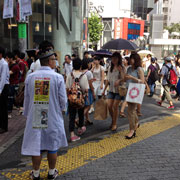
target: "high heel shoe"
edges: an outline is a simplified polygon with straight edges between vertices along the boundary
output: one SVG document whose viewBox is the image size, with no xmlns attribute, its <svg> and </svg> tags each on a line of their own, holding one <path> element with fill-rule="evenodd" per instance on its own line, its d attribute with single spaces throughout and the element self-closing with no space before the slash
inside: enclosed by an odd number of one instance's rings
<svg viewBox="0 0 180 180">
<path fill-rule="evenodd" d="M 135 131 L 140 127 L 140 123 L 138 123 L 137 122 Z"/>
<path fill-rule="evenodd" d="M 135 132 L 131 135 L 133 136 L 125 136 L 126 139 L 130 139 L 135 138 L 136 134 L 136 131 L 133 131 Z"/>
</svg>

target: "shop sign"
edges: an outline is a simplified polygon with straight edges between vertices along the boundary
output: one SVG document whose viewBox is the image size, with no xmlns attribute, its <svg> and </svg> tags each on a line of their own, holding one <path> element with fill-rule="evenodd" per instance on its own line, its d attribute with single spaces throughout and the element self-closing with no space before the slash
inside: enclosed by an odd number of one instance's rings
<svg viewBox="0 0 180 180">
<path fill-rule="evenodd" d="M 27 38 L 27 33 L 26 24 L 24 23 L 20 23 L 22 24 L 18 24 L 18 38 L 23 39 Z"/>
</svg>

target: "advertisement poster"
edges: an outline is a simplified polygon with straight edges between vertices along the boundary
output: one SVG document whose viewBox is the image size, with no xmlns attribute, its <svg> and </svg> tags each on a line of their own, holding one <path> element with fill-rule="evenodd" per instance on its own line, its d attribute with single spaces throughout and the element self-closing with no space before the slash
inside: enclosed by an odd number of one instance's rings
<svg viewBox="0 0 180 180">
<path fill-rule="evenodd" d="M 13 0 L 4 0 L 3 16 L 3 19 L 12 18 L 13 18 Z"/>
<path fill-rule="evenodd" d="M 34 113 L 33 124 L 33 128 L 47 128 L 48 126 L 48 113 L 49 103 L 50 85 L 50 78 L 37 78 L 35 79 L 34 94 Z"/>
</svg>

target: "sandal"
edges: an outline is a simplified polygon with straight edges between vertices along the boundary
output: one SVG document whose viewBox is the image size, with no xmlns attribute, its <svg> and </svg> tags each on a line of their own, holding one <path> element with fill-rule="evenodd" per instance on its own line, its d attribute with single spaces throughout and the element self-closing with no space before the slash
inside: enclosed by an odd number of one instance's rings
<svg viewBox="0 0 180 180">
<path fill-rule="evenodd" d="M 142 116 L 142 113 L 138 112 L 137 113 L 138 116 Z"/>
<path fill-rule="evenodd" d="M 122 112 L 120 112 L 120 117 L 122 118 L 126 118 L 126 115 Z"/>
<path fill-rule="evenodd" d="M 117 129 L 117 125 L 112 125 L 111 130 L 112 131 L 116 131 Z"/>
</svg>

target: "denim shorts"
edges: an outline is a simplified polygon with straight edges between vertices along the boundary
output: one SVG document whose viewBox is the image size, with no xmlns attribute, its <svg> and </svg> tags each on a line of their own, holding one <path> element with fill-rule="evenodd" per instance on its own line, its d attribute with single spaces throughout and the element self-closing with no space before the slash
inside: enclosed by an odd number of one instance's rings
<svg viewBox="0 0 180 180">
<path fill-rule="evenodd" d="M 94 98 L 93 100 L 93 95 L 91 89 L 88 89 L 88 98 L 85 98 L 85 106 L 88 106 L 93 104 Z"/>
<path fill-rule="evenodd" d="M 57 149 L 56 151 L 53 151 L 41 150 L 41 154 L 44 152 L 48 152 L 49 154 L 53 154 L 57 153 Z"/>
<path fill-rule="evenodd" d="M 108 97 L 106 98 L 111 99 L 118 100 L 122 100 L 122 97 L 118 94 L 120 93 L 116 93 L 110 92 L 108 93 Z"/>
</svg>

